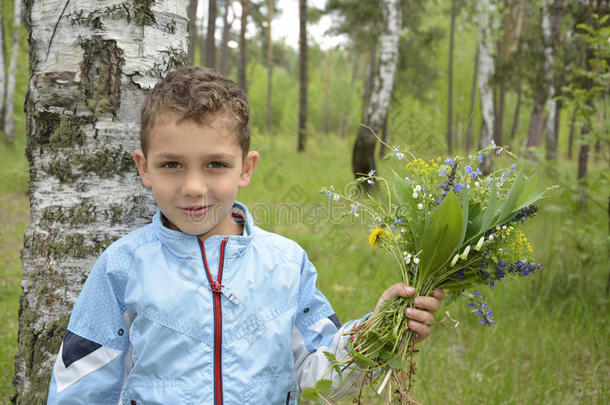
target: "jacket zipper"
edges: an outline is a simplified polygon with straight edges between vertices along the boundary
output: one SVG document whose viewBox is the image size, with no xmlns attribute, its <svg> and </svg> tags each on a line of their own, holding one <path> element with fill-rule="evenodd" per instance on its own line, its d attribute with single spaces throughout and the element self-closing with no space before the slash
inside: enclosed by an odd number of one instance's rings
<svg viewBox="0 0 610 405">
<path fill-rule="evenodd" d="M 224 259 L 224 254 L 225 248 L 228 238 L 226 237 L 221 241 L 219 266 L 217 280 L 213 280 L 207 261 L 205 251 L 205 247 L 203 242 L 199 239 L 203 262 L 210 288 L 213 293 L 214 325 L 214 401 L 215 405 L 222 405 L 223 401 L 222 382 L 222 369 L 221 365 L 222 359 L 221 351 L 222 335 L 221 289 L 223 287 L 221 283 Z"/>
</svg>

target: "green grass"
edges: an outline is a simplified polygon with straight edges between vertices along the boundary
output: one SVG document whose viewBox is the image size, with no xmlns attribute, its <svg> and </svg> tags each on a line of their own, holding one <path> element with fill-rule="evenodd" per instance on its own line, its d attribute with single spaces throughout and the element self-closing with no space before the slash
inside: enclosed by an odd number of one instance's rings
<svg viewBox="0 0 610 405">
<path fill-rule="evenodd" d="M 20 251 L 23 245 L 23 235 L 29 220 L 29 200 L 26 194 L 28 174 L 28 168 L 24 153 L 25 141 L 23 136 L 17 138 L 16 145 L 12 148 L 7 148 L 2 141 L 0 145 L 0 171 L 2 175 L 2 183 L 0 183 L 0 255 L 0 398 L 7 399 L 14 392 L 11 383 L 14 368 L 13 361 L 16 351 L 19 299 L 21 292 L 20 284 L 22 275 L 20 255 Z"/>
<path fill-rule="evenodd" d="M 607 223 L 602 209 L 589 208 L 587 223 L 572 210 L 568 192 L 559 190 L 544 202 L 542 213 L 526 230 L 545 270 L 526 279 L 499 284 L 495 289 L 486 291 L 497 322 L 494 327 L 481 327 L 461 302 L 453 303 L 439 311 L 439 320 L 446 309 L 459 323 L 458 327 L 448 320 L 435 326 L 431 338 L 421 344 L 414 393 L 421 403 L 477 404 L 482 403 L 505 404 L 551 403 L 556 404 L 608 404 L 609 349 L 608 302 L 605 290 L 607 259 L 603 250 L 605 230 L 591 231 L 590 223 Z M 358 317 L 371 310 L 385 287 L 395 282 L 392 263 L 381 251 L 371 249 L 367 243 L 368 229 L 365 225 L 348 224 L 322 214 L 309 224 L 314 204 L 326 204 L 328 199 L 317 190 L 332 183 L 340 191 L 351 180 L 350 165 L 352 139 L 318 136 L 309 141 L 307 153 L 296 154 L 296 138 L 257 136 L 252 141 L 262 155 L 251 185 L 239 193 L 238 198 L 258 213 L 259 223 L 262 227 L 294 239 L 304 247 L 319 271 L 318 286 L 327 295 L 342 321 Z M 23 154 L 24 142 L 21 138 L 14 150 L 0 149 L 3 181 L 0 191 L 0 219 L 3 225 L 0 231 L 0 395 L 7 399 L 12 393 L 11 381 L 16 343 L 18 300 L 20 293 L 21 266 L 19 256 L 23 233 L 28 220 L 27 167 Z M 290 218 L 282 208 L 282 202 L 295 202 Z M 372 392 L 366 392 L 366 403 L 382 403 Z M 379 170 L 382 175 L 389 172 L 391 162 L 381 162 Z M 544 182 L 554 182 L 548 171 L 540 171 Z M 593 241 L 580 240 L 588 232 Z M 281 219 L 273 216 L 283 212 Z M 568 218 L 574 223 L 566 225 Z"/>
</svg>

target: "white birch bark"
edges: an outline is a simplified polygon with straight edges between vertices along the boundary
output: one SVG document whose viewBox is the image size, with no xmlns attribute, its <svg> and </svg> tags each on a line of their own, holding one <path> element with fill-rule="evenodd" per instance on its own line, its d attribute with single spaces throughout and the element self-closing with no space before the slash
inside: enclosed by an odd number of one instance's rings
<svg viewBox="0 0 610 405">
<path fill-rule="evenodd" d="M 402 29 L 402 15 L 401 2 L 397 0 L 386 0 L 382 1 L 383 29 L 378 41 L 380 52 L 378 73 L 375 79 L 365 116 L 362 120 L 367 127 L 361 125 L 354 146 L 352 160 L 352 171 L 356 177 L 366 174 L 375 167 L 375 146 L 377 142 L 376 138 L 370 131 L 369 126 L 376 134 L 382 129 L 387 113 L 394 82 L 394 78 L 399 56 L 399 42 Z M 367 188 L 367 183 L 362 184 Z"/>
<path fill-rule="evenodd" d="M 398 61 L 399 43 L 402 26 L 402 13 L 400 1 L 396 0 L 384 0 L 382 6 L 384 21 L 384 29 L 379 39 L 380 49 L 379 71 L 376 77 L 368 108 L 368 125 L 378 131 L 383 125 L 388 108 L 393 87 L 395 73 Z"/>
<path fill-rule="evenodd" d="M 152 196 L 141 186 L 132 161 L 132 153 L 139 145 L 140 108 L 147 91 L 170 70 L 187 62 L 187 0 L 136 0 L 127 2 L 118 0 L 33 0 L 25 3 L 25 20 L 29 35 L 31 72 L 26 108 L 28 146 L 26 152 L 30 166 L 30 189 L 31 221 L 26 231 L 22 254 L 23 275 L 19 325 L 18 354 L 15 360 L 15 395 L 13 402 L 19 404 L 41 404 L 45 402 L 52 365 L 65 330 L 71 309 L 92 264 L 102 250 L 114 240 L 148 221 L 154 211 Z"/>
<path fill-rule="evenodd" d="M 494 124 L 494 113 L 492 89 L 491 90 L 490 81 L 494 71 L 494 64 L 492 52 L 492 41 L 490 25 L 490 9 L 489 0 L 480 0 L 478 3 L 478 13 L 479 11 L 478 26 L 479 38 L 478 42 L 479 46 L 478 69 L 479 89 L 481 97 L 482 123 L 479 148 L 484 148 L 490 145 L 492 140 Z M 483 162 L 483 170 L 489 171 L 491 167 L 491 159 L 485 158 Z"/>
<path fill-rule="evenodd" d="M 11 52 L 8 73 L 4 122 L 4 129 L 7 143 L 13 144 L 15 139 L 15 132 L 13 112 L 14 112 L 14 94 L 16 83 L 16 71 L 20 42 L 21 18 L 21 0 L 14 0 L 13 26 Z"/>
</svg>

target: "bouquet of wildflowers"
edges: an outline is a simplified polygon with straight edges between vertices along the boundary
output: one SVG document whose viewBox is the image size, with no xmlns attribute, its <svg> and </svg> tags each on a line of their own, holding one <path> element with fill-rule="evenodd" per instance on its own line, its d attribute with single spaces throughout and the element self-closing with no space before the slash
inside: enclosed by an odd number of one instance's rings
<svg viewBox="0 0 610 405">
<path fill-rule="evenodd" d="M 509 168 L 484 175 L 479 167 L 486 155 L 500 154 L 504 150 L 491 142 L 491 146 L 465 160 L 459 157 L 426 161 L 414 157 L 408 151 L 397 148 L 389 155 L 408 162 L 400 174 L 394 173 L 393 179 L 388 180 L 372 172 L 358 180 L 378 185 L 385 198 L 381 201 L 369 196 L 361 201 L 336 193 L 333 187 L 323 190 L 333 202 L 344 201 L 351 205 L 346 215 L 362 216 L 373 228 L 368 240 L 371 247 L 385 249 L 395 260 L 399 281 L 416 288 L 419 295 L 429 295 L 437 287 L 466 299 L 468 305 L 484 325 L 494 325 L 493 311 L 488 308 L 477 288 L 484 285 L 493 286 L 502 279 L 527 275 L 542 268 L 540 264 L 533 262 L 532 249 L 520 227 L 538 211 L 536 203 L 547 190 L 536 188 L 536 176 L 527 176 L 514 164 Z M 329 372 L 335 371 L 343 378 L 356 369 L 367 376 L 363 382 L 370 385 L 381 395 L 385 389 L 386 403 L 408 403 L 415 369 L 413 360 L 415 335 L 407 327 L 406 308 L 414 306 L 411 299 L 397 298 L 386 303 L 378 312 L 349 332 L 346 358 L 338 359 L 330 353 L 326 353 L 331 365 Z M 330 380 L 321 379 L 316 386 L 303 392 L 304 398 L 326 397 L 333 396 Z"/>
</svg>

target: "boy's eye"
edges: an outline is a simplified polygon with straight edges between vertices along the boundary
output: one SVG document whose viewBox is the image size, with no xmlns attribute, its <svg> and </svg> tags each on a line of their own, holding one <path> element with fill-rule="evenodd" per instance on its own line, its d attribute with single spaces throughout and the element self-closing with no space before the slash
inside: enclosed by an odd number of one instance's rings
<svg viewBox="0 0 610 405">
<path fill-rule="evenodd" d="M 178 162 L 173 162 L 167 162 L 162 165 L 162 167 L 173 169 L 178 168 L 182 167 L 181 166 Z"/>
<path fill-rule="evenodd" d="M 226 164 L 223 163 L 218 161 L 213 161 L 208 164 L 208 167 L 213 168 L 222 168 L 226 167 Z"/>
</svg>

